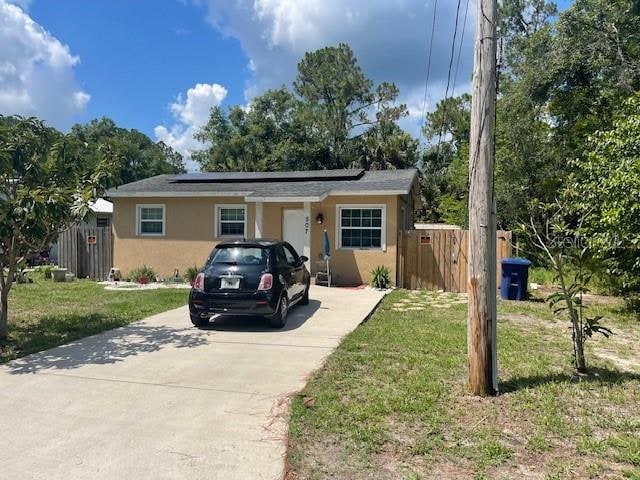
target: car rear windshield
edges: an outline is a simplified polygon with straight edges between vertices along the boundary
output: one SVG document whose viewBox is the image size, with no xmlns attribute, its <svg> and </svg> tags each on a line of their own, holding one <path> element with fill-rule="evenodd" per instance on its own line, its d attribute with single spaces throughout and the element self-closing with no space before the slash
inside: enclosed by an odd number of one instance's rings
<svg viewBox="0 0 640 480">
<path fill-rule="evenodd" d="M 244 265 L 266 265 L 268 256 L 268 249 L 257 247 L 238 247 L 230 246 L 215 249 L 209 261 L 210 263 L 219 264 Z"/>
</svg>

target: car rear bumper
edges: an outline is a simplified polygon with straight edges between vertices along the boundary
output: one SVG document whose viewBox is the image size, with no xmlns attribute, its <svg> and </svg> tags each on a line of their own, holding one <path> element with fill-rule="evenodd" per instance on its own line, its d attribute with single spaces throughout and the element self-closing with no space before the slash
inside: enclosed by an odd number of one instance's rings
<svg viewBox="0 0 640 480">
<path fill-rule="evenodd" d="M 227 293 L 214 293 L 198 292 L 192 290 L 189 297 L 189 307 L 191 315 L 210 316 L 217 314 L 225 315 L 270 316 L 276 313 L 278 306 L 278 297 L 272 292 L 266 292 L 262 291 L 245 293 L 241 292 Z"/>
</svg>

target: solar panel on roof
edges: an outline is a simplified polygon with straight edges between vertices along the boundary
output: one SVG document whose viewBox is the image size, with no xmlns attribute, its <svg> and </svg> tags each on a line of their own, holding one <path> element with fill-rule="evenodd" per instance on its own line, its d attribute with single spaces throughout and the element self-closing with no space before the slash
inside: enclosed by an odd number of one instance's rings
<svg viewBox="0 0 640 480">
<path fill-rule="evenodd" d="M 281 182 L 310 181 L 347 180 L 358 180 L 364 173 L 364 169 L 342 169 L 338 170 L 295 171 L 283 172 L 223 172 L 201 173 L 190 173 L 178 175 L 168 179 L 173 183 L 247 183 L 276 181 Z"/>
</svg>

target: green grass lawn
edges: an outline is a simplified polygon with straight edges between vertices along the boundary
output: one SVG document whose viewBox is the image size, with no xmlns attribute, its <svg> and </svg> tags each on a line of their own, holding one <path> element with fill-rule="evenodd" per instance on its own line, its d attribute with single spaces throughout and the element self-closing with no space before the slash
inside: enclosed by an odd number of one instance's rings
<svg viewBox="0 0 640 480">
<path fill-rule="evenodd" d="M 455 295 L 398 291 L 390 294 L 370 320 L 348 336 L 292 404 L 288 457 L 289 479 L 481 479 L 640 478 L 640 323 L 617 301 L 592 300 L 594 310 L 607 315 L 607 323 L 616 333 L 615 337 L 590 340 L 587 357 L 592 374 L 581 379 L 573 375 L 568 324 L 555 319 L 542 301 L 500 303 L 498 332 L 500 395 L 492 399 L 469 396 L 466 389 L 466 303 Z"/>
<path fill-rule="evenodd" d="M 45 280 L 40 274 L 31 273 L 34 283 L 28 284 L 15 284 L 9 294 L 9 340 L 4 344 L 0 344 L 0 364 L 21 356 L 59 345 L 106 330 L 121 326 L 157 313 L 186 304 L 188 291 L 183 289 L 163 289 L 140 291 L 106 291 L 103 286 L 88 280 L 79 280 L 68 283 L 55 283 L 50 280 Z"/>
</svg>

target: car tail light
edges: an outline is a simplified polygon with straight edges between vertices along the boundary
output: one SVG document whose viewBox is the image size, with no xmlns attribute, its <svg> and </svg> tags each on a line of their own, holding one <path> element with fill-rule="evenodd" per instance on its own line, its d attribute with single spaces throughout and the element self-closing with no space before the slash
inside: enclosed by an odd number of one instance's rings
<svg viewBox="0 0 640 480">
<path fill-rule="evenodd" d="M 202 292 L 203 290 L 204 292 L 204 286 L 205 278 L 204 273 L 198 273 L 193 283 L 193 290 Z"/>
<path fill-rule="evenodd" d="M 269 273 L 266 273 L 261 276 L 260 283 L 259 282 L 258 290 L 269 290 L 272 288 L 273 284 L 273 275 Z"/>
</svg>

